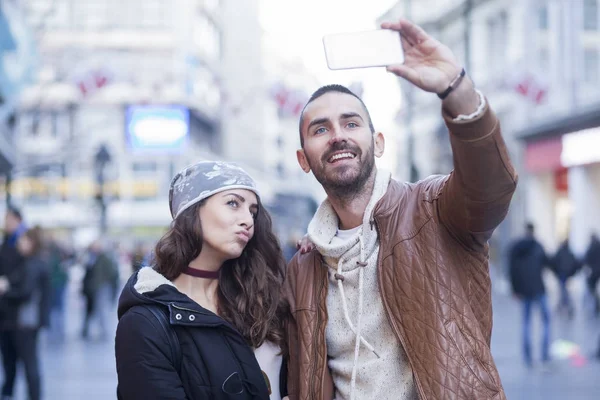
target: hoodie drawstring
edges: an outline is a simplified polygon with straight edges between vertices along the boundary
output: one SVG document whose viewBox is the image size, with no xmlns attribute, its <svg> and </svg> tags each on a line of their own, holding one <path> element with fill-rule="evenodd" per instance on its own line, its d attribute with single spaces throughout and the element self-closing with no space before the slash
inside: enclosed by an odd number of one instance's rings
<svg viewBox="0 0 600 400">
<path fill-rule="evenodd" d="M 359 235 L 360 247 L 360 255 L 357 264 L 359 267 L 359 299 L 357 321 L 356 329 L 353 325 L 350 319 L 346 300 L 343 285 L 344 276 L 342 274 L 342 260 L 340 259 L 338 263 L 337 272 L 335 276 L 342 299 L 342 304 L 345 318 L 350 328 L 356 336 L 354 359 L 351 380 L 351 388 L 350 399 L 353 400 L 356 383 L 357 368 L 361 342 L 380 359 L 380 357 L 371 344 L 370 344 L 361 336 L 361 320 L 363 308 L 363 296 L 364 268 L 369 264 L 364 258 L 364 247 L 362 237 L 362 235 Z"/>
<path fill-rule="evenodd" d="M 341 273 L 341 260 L 338 264 L 338 272 L 334 276 L 337 281 L 338 287 L 340 291 L 340 294 L 342 298 L 342 303 L 344 314 L 345 319 L 348 325 L 354 334 L 356 334 L 356 330 L 349 317 L 349 315 L 343 287 L 343 283 L 344 277 Z M 375 354 L 379 359 L 380 357 L 376 351 L 373 346 L 369 343 L 361 335 L 361 341 L 365 347 Z M 360 274 L 359 277 L 360 280 Z"/>
<path fill-rule="evenodd" d="M 360 240 L 361 251 L 360 255 L 360 259 L 357 263 L 359 266 L 359 298 L 358 311 L 356 333 L 355 351 L 354 358 L 351 381 L 351 387 L 350 400 L 354 400 L 354 396 L 356 383 L 356 378 L 360 348 L 361 330 L 362 326 L 361 324 L 363 304 L 363 296 L 364 266 L 368 264 L 363 260 L 364 254 L 363 247 L 362 234 Z"/>
</svg>

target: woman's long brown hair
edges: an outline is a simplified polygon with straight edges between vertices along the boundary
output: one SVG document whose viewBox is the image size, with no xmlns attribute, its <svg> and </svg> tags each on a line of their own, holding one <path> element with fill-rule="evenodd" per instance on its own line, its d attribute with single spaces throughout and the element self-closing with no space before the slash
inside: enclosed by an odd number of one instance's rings
<svg viewBox="0 0 600 400">
<path fill-rule="evenodd" d="M 220 271 L 218 293 L 218 311 L 221 316 L 237 328 L 250 346 L 257 348 L 267 340 L 279 345 L 283 352 L 287 352 L 284 333 L 285 304 L 282 292 L 285 263 L 279 243 L 273 232 L 271 218 L 259 201 L 259 210 L 255 220 L 254 235 L 247 245 L 239 258 L 225 262 Z M 169 230 L 157 243 L 154 256 L 155 269 L 171 281 L 178 277 L 184 268 L 199 255 L 202 248 L 203 238 L 199 210 L 203 202 L 189 208 L 176 218 Z"/>
</svg>

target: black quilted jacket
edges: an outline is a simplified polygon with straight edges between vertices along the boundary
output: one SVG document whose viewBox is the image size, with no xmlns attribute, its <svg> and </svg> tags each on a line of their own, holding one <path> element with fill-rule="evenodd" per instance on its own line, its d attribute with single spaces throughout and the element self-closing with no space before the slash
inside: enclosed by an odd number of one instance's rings
<svg viewBox="0 0 600 400">
<path fill-rule="evenodd" d="M 120 296 L 118 310 L 119 321 L 115 340 L 116 363 L 118 378 L 117 397 L 122 400 L 205 399 L 269 399 L 267 385 L 252 350 L 238 331 L 223 319 L 202 307 L 180 292 L 158 273 L 154 273 L 153 282 L 138 282 L 138 272 L 131 277 Z M 180 348 L 181 359 L 177 363 L 172 355 L 172 343 L 157 318 L 147 308 L 152 305 L 159 305 L 168 315 L 170 326 L 176 333 Z"/>
</svg>

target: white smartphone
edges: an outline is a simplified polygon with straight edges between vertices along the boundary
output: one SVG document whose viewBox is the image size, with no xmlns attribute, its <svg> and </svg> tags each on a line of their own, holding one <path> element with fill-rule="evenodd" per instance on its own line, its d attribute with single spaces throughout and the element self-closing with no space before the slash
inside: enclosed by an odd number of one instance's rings
<svg viewBox="0 0 600 400">
<path fill-rule="evenodd" d="M 376 30 L 368 31 L 327 35 L 323 37 L 323 42 L 327 64 L 330 69 L 334 70 L 371 67 L 379 67 L 404 63 L 404 55 L 399 32 L 385 29 Z"/>
</svg>

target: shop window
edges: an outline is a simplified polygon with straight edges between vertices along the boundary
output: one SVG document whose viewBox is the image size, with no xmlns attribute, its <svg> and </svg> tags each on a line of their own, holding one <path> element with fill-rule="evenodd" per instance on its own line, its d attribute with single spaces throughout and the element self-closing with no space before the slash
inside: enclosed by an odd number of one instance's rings
<svg viewBox="0 0 600 400">
<path fill-rule="evenodd" d="M 488 19 L 487 23 L 488 33 L 489 65 L 493 71 L 500 71 L 504 66 L 506 62 L 507 43 L 508 33 L 508 17 L 507 12 L 503 11 Z"/>
<path fill-rule="evenodd" d="M 584 58 L 583 73 L 584 81 L 588 83 L 597 83 L 599 79 L 600 68 L 599 59 L 598 49 L 586 49 L 584 52 Z"/>
<path fill-rule="evenodd" d="M 544 5 L 538 8 L 538 28 L 543 31 L 547 31 L 549 27 L 549 20 L 548 9 L 547 5 Z"/>
<path fill-rule="evenodd" d="M 598 31 L 598 0 L 584 0 L 583 7 L 583 14 L 584 30 L 589 31 Z"/>
</svg>

